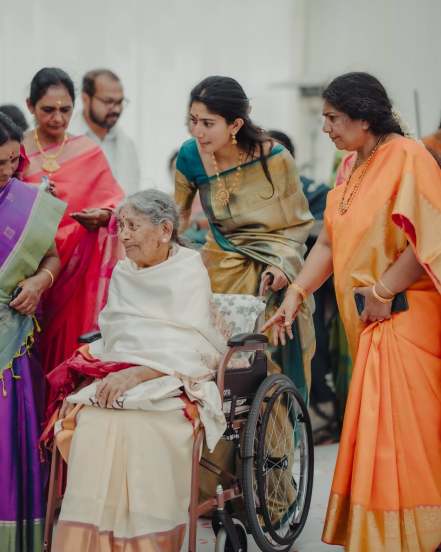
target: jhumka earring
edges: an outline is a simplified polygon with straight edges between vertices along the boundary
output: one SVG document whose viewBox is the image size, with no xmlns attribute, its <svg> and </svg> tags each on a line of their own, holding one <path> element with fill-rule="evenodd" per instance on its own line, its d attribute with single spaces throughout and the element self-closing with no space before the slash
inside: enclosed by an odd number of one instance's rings
<svg viewBox="0 0 441 552">
<path fill-rule="evenodd" d="M 237 145 L 237 142 L 236 135 L 234 134 L 231 135 L 232 139 L 232 145 Z"/>
</svg>

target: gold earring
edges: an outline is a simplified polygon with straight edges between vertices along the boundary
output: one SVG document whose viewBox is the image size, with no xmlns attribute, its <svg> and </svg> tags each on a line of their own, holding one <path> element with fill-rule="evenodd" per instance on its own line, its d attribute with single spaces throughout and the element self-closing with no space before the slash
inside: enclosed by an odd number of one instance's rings
<svg viewBox="0 0 441 552">
<path fill-rule="evenodd" d="M 231 135 L 232 139 L 232 145 L 237 145 L 237 142 L 236 135 L 234 134 Z"/>
</svg>

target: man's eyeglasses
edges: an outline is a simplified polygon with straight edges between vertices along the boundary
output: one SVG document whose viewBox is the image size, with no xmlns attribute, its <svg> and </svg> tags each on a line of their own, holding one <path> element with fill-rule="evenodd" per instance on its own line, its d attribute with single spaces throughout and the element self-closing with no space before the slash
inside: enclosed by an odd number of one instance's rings
<svg viewBox="0 0 441 552">
<path fill-rule="evenodd" d="M 111 99 L 107 98 L 100 98 L 99 96 L 93 95 L 95 96 L 91 96 L 96 99 L 102 103 L 102 104 L 108 108 L 119 107 L 119 108 L 123 108 L 127 106 L 129 102 L 128 98 L 123 98 L 116 100 Z"/>
</svg>

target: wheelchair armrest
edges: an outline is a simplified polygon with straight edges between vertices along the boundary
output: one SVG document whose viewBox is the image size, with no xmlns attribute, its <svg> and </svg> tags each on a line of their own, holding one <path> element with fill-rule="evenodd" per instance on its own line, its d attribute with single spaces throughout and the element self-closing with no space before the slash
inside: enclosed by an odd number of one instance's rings
<svg viewBox="0 0 441 552">
<path fill-rule="evenodd" d="M 230 338 L 227 343 L 228 347 L 237 347 L 246 345 L 254 343 L 268 343 L 268 339 L 265 335 L 261 334 L 248 334 L 244 333 L 242 334 L 238 334 Z"/>
<path fill-rule="evenodd" d="M 101 332 L 99 331 L 91 331 L 93 332 L 89 332 L 82 335 L 78 338 L 78 343 L 83 344 L 88 344 L 93 342 L 101 338 Z"/>
</svg>

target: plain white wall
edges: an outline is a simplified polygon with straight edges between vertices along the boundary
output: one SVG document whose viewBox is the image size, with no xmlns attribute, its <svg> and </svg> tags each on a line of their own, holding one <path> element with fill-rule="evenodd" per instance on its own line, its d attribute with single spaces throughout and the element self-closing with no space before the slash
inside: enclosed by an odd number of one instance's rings
<svg viewBox="0 0 441 552">
<path fill-rule="evenodd" d="M 67 69 L 79 87 L 82 74 L 91 67 L 106 66 L 120 74 L 131 102 L 120 122 L 137 143 L 142 165 L 143 187 L 154 185 L 166 189 L 171 189 L 166 167 L 168 155 L 186 138 L 185 120 L 188 94 L 192 86 L 205 76 L 218 73 L 233 76 L 241 82 L 252 101 L 254 118 L 262 125 L 287 131 L 297 143 L 299 166 L 307 165 L 315 154 L 314 167 L 304 169 L 319 179 L 328 179 L 334 150 L 328 139 L 320 133 L 321 119 L 299 98 L 298 85 L 302 83 L 323 83 L 340 73 L 350 70 L 369 70 L 383 81 L 402 114 L 415 126 L 413 90 L 419 91 L 423 134 L 436 129 L 441 113 L 441 77 L 439 55 L 441 48 L 441 0 L 274 0 L 138 0 L 23 0 L 0 7 L 0 102 L 14 102 L 23 107 L 29 84 L 34 73 L 43 66 L 54 65 Z M 313 151 L 314 135 L 318 137 Z"/>
<path fill-rule="evenodd" d="M 441 0 L 343 0 L 312 0 L 305 3 L 305 79 L 315 82 L 325 82 L 344 72 L 358 70 L 371 72 L 382 81 L 396 106 L 412 129 L 416 131 L 416 122 L 414 100 L 414 89 L 419 93 L 422 136 L 437 129 L 441 116 L 441 73 L 440 69 L 441 35 Z M 329 164 L 333 154 L 333 146 L 325 136 L 321 135 L 319 140 L 320 162 L 317 173 L 324 176 L 329 172 Z"/>
<path fill-rule="evenodd" d="M 23 107 L 29 84 L 34 73 L 43 66 L 61 66 L 74 78 L 78 87 L 83 73 L 89 69 L 102 66 L 110 67 L 121 77 L 130 103 L 120 122 L 137 143 L 142 165 L 143 180 L 142 187 L 156 186 L 166 189 L 170 186 L 166 166 L 168 155 L 187 137 L 185 124 L 188 95 L 192 87 L 204 77 L 214 73 L 237 77 L 251 98 L 256 121 L 270 127 L 280 127 L 292 134 L 295 130 L 295 91 L 272 87 L 275 82 L 292 80 L 300 65 L 303 40 L 303 1 L 281 0 L 272 3 L 262 0 L 136 0 L 26 0 L 9 4 L 0 16 L 0 102 L 14 102 Z"/>
</svg>

